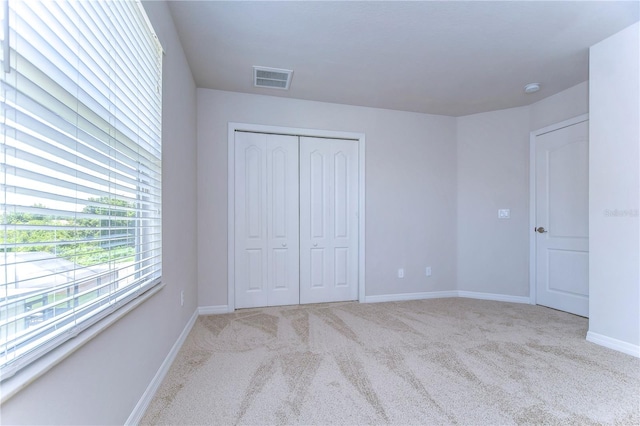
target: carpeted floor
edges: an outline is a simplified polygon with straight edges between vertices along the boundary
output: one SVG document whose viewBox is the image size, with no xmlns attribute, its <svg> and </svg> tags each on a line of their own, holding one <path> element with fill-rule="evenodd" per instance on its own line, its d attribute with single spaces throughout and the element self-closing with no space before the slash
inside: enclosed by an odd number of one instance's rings
<svg viewBox="0 0 640 426">
<path fill-rule="evenodd" d="M 231 314 L 200 317 L 145 415 L 142 424 L 451 424 L 474 425 L 520 424 L 605 424 L 640 425 L 640 359 L 586 342 L 587 319 L 537 306 L 457 298 L 372 304 L 343 303 L 240 310 Z"/>
</svg>

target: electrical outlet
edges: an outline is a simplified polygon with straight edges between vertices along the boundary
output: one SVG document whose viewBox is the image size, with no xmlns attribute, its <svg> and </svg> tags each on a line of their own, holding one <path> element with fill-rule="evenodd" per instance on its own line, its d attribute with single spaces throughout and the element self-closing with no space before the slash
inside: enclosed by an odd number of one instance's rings
<svg viewBox="0 0 640 426">
<path fill-rule="evenodd" d="M 182 290 L 180 294 L 180 300 L 181 306 L 184 306 L 184 291 Z"/>
<path fill-rule="evenodd" d="M 425 272 L 426 276 L 431 276 L 432 274 L 432 270 L 430 266 L 429 266 L 425 268 Z"/>
<path fill-rule="evenodd" d="M 398 278 L 404 278 L 404 270 L 403 268 L 399 268 L 398 271 Z"/>
</svg>

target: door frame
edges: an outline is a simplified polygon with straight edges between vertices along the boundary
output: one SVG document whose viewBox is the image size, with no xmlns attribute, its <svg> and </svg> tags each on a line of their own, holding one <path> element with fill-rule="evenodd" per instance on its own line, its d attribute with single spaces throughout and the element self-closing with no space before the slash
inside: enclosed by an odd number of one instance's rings
<svg viewBox="0 0 640 426">
<path fill-rule="evenodd" d="M 227 283 L 228 287 L 227 308 L 228 312 L 233 312 L 235 308 L 235 131 L 242 131 L 271 134 L 354 140 L 358 142 L 358 302 L 363 303 L 365 299 L 365 209 L 365 133 L 296 128 L 253 124 L 248 123 L 228 122 L 228 159 L 227 163 L 228 195 L 227 199 L 228 207 L 228 224 L 227 237 L 228 241 L 227 254 Z"/>
<path fill-rule="evenodd" d="M 542 128 L 534 131 L 530 132 L 530 150 L 529 173 L 530 209 L 529 216 L 530 220 L 529 231 L 529 272 L 530 294 L 530 304 L 537 305 L 537 283 L 536 268 L 537 264 L 536 251 L 536 235 L 533 229 L 537 227 L 536 214 L 536 147 L 536 138 L 548 133 L 583 122 L 588 121 L 588 113 L 586 113 Z"/>
</svg>

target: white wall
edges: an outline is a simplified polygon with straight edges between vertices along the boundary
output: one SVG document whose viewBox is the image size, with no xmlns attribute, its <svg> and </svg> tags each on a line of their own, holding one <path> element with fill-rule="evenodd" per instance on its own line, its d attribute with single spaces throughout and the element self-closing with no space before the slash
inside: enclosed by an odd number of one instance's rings
<svg viewBox="0 0 640 426">
<path fill-rule="evenodd" d="M 524 297 L 529 297 L 528 260 L 529 191 L 528 184 L 529 132 L 529 107 L 522 107 L 460 117 L 457 122 L 457 155 L 458 163 L 457 186 L 458 210 L 457 220 L 458 290 Z M 511 219 L 498 219 L 498 209 L 510 209 Z"/>
<path fill-rule="evenodd" d="M 638 212 L 640 205 L 640 151 L 640 81 L 639 56 L 640 24 L 636 24 L 593 46 L 590 50 L 590 188 L 589 194 L 590 224 L 590 305 L 589 339 L 611 346 L 618 345 L 640 356 L 640 232 Z"/>
<path fill-rule="evenodd" d="M 228 92 L 198 89 L 198 211 L 199 229 L 198 254 L 199 306 L 227 305 L 227 122 L 235 122 L 339 131 L 361 132 L 366 134 L 366 296 L 450 290 L 455 288 L 456 153 L 455 144 L 455 118 L 447 117 Z M 399 267 L 405 267 L 405 279 L 397 279 L 396 272 Z M 424 273 L 425 266 L 433 266 L 433 277 L 427 278 Z"/>
<path fill-rule="evenodd" d="M 530 116 L 530 130 L 533 131 L 579 116 L 588 112 L 589 102 L 588 82 L 586 81 L 533 104 L 529 106 Z"/>
<path fill-rule="evenodd" d="M 226 305 L 227 219 L 227 123 L 231 121 L 294 127 L 363 132 L 367 139 L 367 296 L 403 293 L 418 293 L 442 290 L 461 290 L 521 297 L 529 296 L 528 267 L 529 234 L 528 211 L 529 131 L 585 113 L 587 109 L 588 84 L 584 82 L 530 106 L 456 118 L 198 89 L 198 177 L 200 184 L 198 201 L 199 223 L 199 302 L 201 306 Z M 511 208 L 512 218 L 503 222 L 497 219 L 497 208 Z M 432 266 L 434 275 L 429 279 L 423 276 L 424 266 Z M 400 280 L 395 275 L 398 267 L 406 268 L 406 278 Z"/>
<path fill-rule="evenodd" d="M 196 103 L 195 86 L 165 2 L 151 2 L 145 5 L 151 20 L 165 48 L 163 89 L 163 280 L 165 287 L 150 299 L 99 335 L 9 400 L 0 407 L 2 424 L 123 424 L 128 417 L 196 308 L 196 173 L 196 135 L 195 131 Z M 185 306 L 180 307 L 179 292 L 185 289 Z"/>
<path fill-rule="evenodd" d="M 588 109 L 588 83 L 584 82 L 529 106 L 466 116 L 457 118 L 457 196 L 458 200 L 457 223 L 457 290 L 529 298 L 529 135 L 531 131 L 586 113 Z M 511 219 L 499 221 L 496 211 L 501 208 L 511 209 Z"/>
</svg>

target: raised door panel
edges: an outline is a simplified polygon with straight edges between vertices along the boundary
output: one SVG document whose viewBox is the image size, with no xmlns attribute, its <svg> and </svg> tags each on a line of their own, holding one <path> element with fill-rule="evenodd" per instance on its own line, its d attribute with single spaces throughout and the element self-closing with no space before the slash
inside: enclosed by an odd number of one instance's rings
<svg viewBox="0 0 640 426">
<path fill-rule="evenodd" d="M 343 151 L 338 151 L 333 157 L 334 166 L 333 169 L 334 184 L 333 211 L 333 224 L 334 238 L 348 238 L 348 220 L 349 222 L 348 211 L 349 204 L 348 159 Z"/>
<path fill-rule="evenodd" d="M 588 232 L 588 207 L 588 185 L 584 184 L 588 181 L 588 142 L 586 138 L 579 138 L 569 143 L 557 147 L 553 146 L 547 150 L 548 165 L 546 169 L 546 177 L 548 189 L 548 226 L 554 237 L 577 238 L 588 238 Z"/>
<path fill-rule="evenodd" d="M 309 194 L 309 201 L 308 205 L 310 217 L 310 236 L 315 239 L 321 239 L 325 237 L 325 233 L 327 217 L 326 218 L 327 198 L 327 189 L 325 185 L 325 158 L 324 153 L 317 150 L 315 150 L 308 155 L 308 166 L 309 164 L 308 174 L 304 176 L 303 181 L 308 188 Z"/>
</svg>

